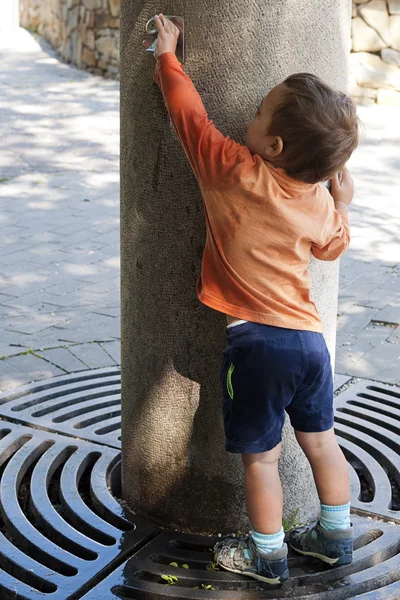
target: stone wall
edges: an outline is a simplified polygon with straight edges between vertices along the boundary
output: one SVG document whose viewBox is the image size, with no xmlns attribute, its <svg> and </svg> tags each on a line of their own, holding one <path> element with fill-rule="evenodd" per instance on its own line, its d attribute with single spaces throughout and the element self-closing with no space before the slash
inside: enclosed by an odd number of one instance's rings
<svg viewBox="0 0 400 600">
<path fill-rule="evenodd" d="M 355 0 L 353 4 L 352 33 L 352 53 L 350 59 L 351 76 L 350 85 L 350 91 L 357 100 L 365 103 L 400 104 L 400 0 Z"/>
<path fill-rule="evenodd" d="M 20 26 L 36 31 L 48 41 L 63 59 L 97 74 L 112 77 L 118 77 L 119 63 L 120 0 L 20 0 Z"/>
</svg>

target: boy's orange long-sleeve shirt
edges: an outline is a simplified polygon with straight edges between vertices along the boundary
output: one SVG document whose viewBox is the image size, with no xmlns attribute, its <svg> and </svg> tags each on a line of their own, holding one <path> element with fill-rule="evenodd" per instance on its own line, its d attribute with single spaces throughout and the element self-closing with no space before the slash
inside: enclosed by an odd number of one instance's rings
<svg viewBox="0 0 400 600">
<path fill-rule="evenodd" d="M 171 119 L 199 183 L 203 195 L 206 221 L 206 242 L 197 290 L 199 300 L 209 307 L 244 320 L 292 329 L 322 332 L 322 324 L 315 305 L 310 298 L 310 280 L 308 268 L 311 253 L 320 260 L 335 260 L 346 250 L 350 239 L 349 225 L 346 216 L 335 209 L 333 198 L 323 184 L 309 184 L 294 180 L 283 171 L 221 133 L 209 119 L 201 99 L 191 80 L 184 72 L 182 66 L 173 53 L 165 53 L 159 58 L 155 71 L 155 79 L 162 91 Z"/>
</svg>

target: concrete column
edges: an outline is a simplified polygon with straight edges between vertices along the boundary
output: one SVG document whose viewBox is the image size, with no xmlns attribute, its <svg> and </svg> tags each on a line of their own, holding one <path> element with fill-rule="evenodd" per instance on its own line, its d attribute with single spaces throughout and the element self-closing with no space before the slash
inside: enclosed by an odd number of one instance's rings
<svg viewBox="0 0 400 600">
<path fill-rule="evenodd" d="M 153 79 L 153 59 L 142 51 L 145 22 L 158 11 L 185 17 L 186 43 L 185 69 L 195 82 L 211 117 L 222 131 L 241 142 L 259 99 L 273 86 L 294 72 L 315 72 L 337 87 L 346 88 L 351 4 L 348 0 L 320 2 L 316 0 L 238 0 L 234 3 L 222 0 L 160 2 L 122 0 L 121 105 L 121 186 L 122 320 L 122 401 L 123 497 L 136 511 L 169 526 L 197 532 L 225 532 L 247 527 L 241 459 L 225 453 L 219 375 L 225 331 L 225 317 L 202 306 L 195 296 L 195 284 L 200 268 L 205 235 L 202 202 L 197 184 L 171 126 L 160 93 Z M 318 503 L 310 471 L 289 427 L 285 427 L 281 472 L 284 489 L 286 519 L 299 509 L 302 522 L 316 518 Z M 322 316 L 331 353 L 334 349 L 338 282 L 338 264 L 312 263 L 313 293 Z"/>
</svg>

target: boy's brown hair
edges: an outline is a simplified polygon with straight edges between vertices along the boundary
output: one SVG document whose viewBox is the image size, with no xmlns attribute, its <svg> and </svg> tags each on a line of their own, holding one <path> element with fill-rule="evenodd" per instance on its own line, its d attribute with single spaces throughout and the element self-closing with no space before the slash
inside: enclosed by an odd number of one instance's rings
<svg viewBox="0 0 400 600">
<path fill-rule="evenodd" d="M 283 101 L 275 111 L 267 134 L 279 136 L 283 139 L 283 150 L 277 162 L 293 178 L 309 183 L 315 183 L 329 179 L 342 168 L 358 145 L 358 119 L 354 102 L 349 96 L 332 88 L 315 75 L 300 72 L 289 77 L 284 82 L 287 88 Z"/>
</svg>

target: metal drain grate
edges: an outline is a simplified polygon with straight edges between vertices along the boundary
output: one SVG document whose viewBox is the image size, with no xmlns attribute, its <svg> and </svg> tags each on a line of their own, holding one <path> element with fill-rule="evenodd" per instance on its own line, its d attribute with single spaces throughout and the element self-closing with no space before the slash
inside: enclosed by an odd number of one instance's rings
<svg viewBox="0 0 400 600">
<path fill-rule="evenodd" d="M 160 531 L 121 506 L 115 498 L 120 488 L 119 454 L 120 438 L 120 372 L 112 368 L 70 375 L 31 384 L 0 395 L 0 414 L 7 420 L 0 423 L 0 600 L 36 600 L 46 598 L 73 600 L 83 597 L 87 600 L 162 600 L 166 598 L 236 600 L 294 598 L 313 600 L 340 600 L 354 597 L 371 600 L 400 598 L 400 529 L 394 525 L 359 516 L 354 518 L 357 536 L 355 558 L 352 565 L 333 570 L 298 556 L 290 556 L 291 579 L 279 590 L 263 589 L 259 582 L 211 569 L 214 539 Z M 352 386 L 335 399 L 335 416 L 337 435 L 351 466 L 352 506 L 361 515 L 372 513 L 400 523 L 400 391 L 371 381 Z M 168 585 L 161 575 L 175 575 L 178 579 L 175 585 Z M 32 425 L 27 427 L 15 422 Z"/>
<path fill-rule="evenodd" d="M 198 600 L 207 598 L 222 600 L 245 600 L 291 598 L 314 600 L 341 600 L 349 598 L 364 598 L 363 593 L 375 590 L 370 599 L 395 599 L 400 580 L 400 539 L 398 527 L 355 517 L 354 522 L 356 534 L 354 561 L 351 565 L 334 569 L 305 557 L 289 555 L 291 578 L 281 588 L 273 589 L 261 586 L 259 582 L 222 571 L 208 571 L 212 562 L 212 555 L 209 549 L 216 539 L 178 534 L 162 533 L 140 550 L 106 579 L 84 596 L 82 600 L 123 600 L 127 599 L 148 600 L 164 600 L 168 598 Z M 175 575 L 178 580 L 175 585 L 167 585 L 161 575 Z M 177 563 L 179 567 L 169 566 L 171 562 Z M 201 585 L 216 588 L 206 590 Z M 182 568 L 183 563 L 190 568 Z"/>
<path fill-rule="evenodd" d="M 119 452 L 114 449 L 5 422 L 0 420 L 0 596 L 2 600 L 32 600 L 47 598 L 65 600 L 71 597 L 101 572 L 108 570 L 151 538 L 158 530 L 133 515 L 116 501 L 108 487 L 118 485 L 118 470 Z"/>
<path fill-rule="evenodd" d="M 354 384 L 335 399 L 335 430 L 340 444 L 351 467 L 352 508 L 358 511 L 373 513 L 400 523 L 400 389 L 370 381 Z"/>
<path fill-rule="evenodd" d="M 121 387 L 120 370 L 116 368 L 108 368 L 82 372 L 72 375 L 63 376 L 26 385 L 14 390 L 0 394 L 0 416 L 34 426 L 115 447 L 120 449 L 121 425 Z"/>
</svg>

